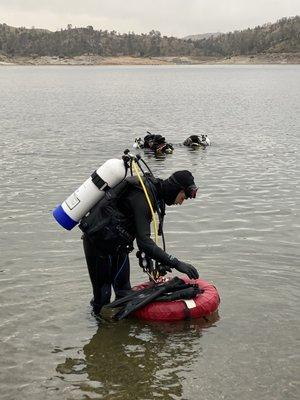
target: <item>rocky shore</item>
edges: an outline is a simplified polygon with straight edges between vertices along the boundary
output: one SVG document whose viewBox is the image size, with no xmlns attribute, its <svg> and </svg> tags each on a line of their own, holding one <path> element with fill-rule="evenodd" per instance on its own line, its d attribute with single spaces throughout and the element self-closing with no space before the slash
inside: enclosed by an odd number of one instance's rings
<svg viewBox="0 0 300 400">
<path fill-rule="evenodd" d="M 8 66 L 13 65 L 31 65 L 35 66 L 46 65 L 74 65 L 72 66 L 81 65 L 196 65 L 200 64 L 209 65 L 227 64 L 238 65 L 246 65 L 251 64 L 255 65 L 264 64 L 300 64 L 300 53 L 272 53 L 268 54 L 263 54 L 244 56 L 235 56 L 223 58 L 213 57 L 203 57 L 199 58 L 193 57 L 132 57 L 128 56 L 112 57 L 105 57 L 94 55 L 83 55 L 70 58 L 45 56 L 25 57 L 9 57 L 0 53 L 0 65 Z"/>
</svg>

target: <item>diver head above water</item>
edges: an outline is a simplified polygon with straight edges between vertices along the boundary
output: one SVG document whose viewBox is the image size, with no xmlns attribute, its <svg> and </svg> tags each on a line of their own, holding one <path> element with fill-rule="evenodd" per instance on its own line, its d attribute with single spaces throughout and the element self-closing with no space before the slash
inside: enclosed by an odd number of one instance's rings
<svg viewBox="0 0 300 400">
<path fill-rule="evenodd" d="M 163 180 L 161 183 L 161 194 L 163 199 L 168 206 L 173 205 L 182 204 L 185 199 L 191 198 L 195 198 L 198 189 L 194 182 L 194 178 L 190 171 L 186 170 L 174 172 L 168 179 Z"/>
</svg>

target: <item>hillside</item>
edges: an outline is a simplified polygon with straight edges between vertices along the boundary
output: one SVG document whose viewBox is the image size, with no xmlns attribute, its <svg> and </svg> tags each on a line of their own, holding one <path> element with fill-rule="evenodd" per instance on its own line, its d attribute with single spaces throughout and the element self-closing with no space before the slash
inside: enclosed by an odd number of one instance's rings
<svg viewBox="0 0 300 400">
<path fill-rule="evenodd" d="M 288 54 L 293 53 L 297 59 L 300 51 L 300 16 L 289 18 L 284 18 L 272 24 L 267 24 L 250 29 L 232 32 L 226 34 L 214 35 L 198 40 L 186 40 L 173 37 L 162 36 L 160 32 L 154 30 L 146 34 L 136 34 L 132 32 L 123 34 L 113 31 L 94 30 L 92 26 L 81 28 L 74 28 L 70 25 L 65 29 L 54 32 L 48 30 L 20 28 L 11 27 L 5 24 L 0 24 L 0 54 L 2 58 L 14 59 L 19 57 L 37 59 L 43 57 L 52 57 L 60 59 L 86 56 L 105 57 L 160 58 L 164 59 L 169 57 L 177 58 L 188 57 L 183 63 L 192 63 L 191 59 L 204 60 L 208 57 L 225 58 L 236 56 L 254 56 L 266 54 Z"/>
<path fill-rule="evenodd" d="M 249 28 L 241 31 L 237 31 L 206 39 L 193 42 L 199 52 L 205 55 L 216 56 L 249 55 L 254 55 L 264 53 L 288 53 L 300 51 L 300 17 L 296 16 L 292 18 L 283 18 L 275 23 L 268 23 L 262 26 L 258 26 L 253 29 Z"/>
</svg>

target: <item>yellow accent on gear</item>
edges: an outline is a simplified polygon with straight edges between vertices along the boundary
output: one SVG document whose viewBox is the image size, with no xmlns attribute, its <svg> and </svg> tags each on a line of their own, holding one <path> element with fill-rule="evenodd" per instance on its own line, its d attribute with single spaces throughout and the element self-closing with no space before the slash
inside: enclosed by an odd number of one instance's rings
<svg viewBox="0 0 300 400">
<path fill-rule="evenodd" d="M 141 177 L 139 172 L 135 161 L 133 159 L 132 161 L 132 165 L 135 172 L 139 180 L 144 192 L 151 212 L 154 229 L 154 233 L 155 241 L 156 245 L 158 242 L 158 230 L 157 223 L 154 210 L 146 188 L 144 183 Z"/>
</svg>

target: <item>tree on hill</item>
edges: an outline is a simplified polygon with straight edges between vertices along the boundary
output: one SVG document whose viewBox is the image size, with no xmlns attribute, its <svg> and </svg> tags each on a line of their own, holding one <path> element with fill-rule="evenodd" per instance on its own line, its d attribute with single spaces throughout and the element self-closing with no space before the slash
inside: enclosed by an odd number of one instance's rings
<svg viewBox="0 0 300 400">
<path fill-rule="evenodd" d="M 158 31 L 153 30 L 146 34 L 136 34 L 132 32 L 121 34 L 115 31 L 96 30 L 91 26 L 80 28 L 74 27 L 70 24 L 64 29 L 54 32 L 47 30 L 31 28 L 31 29 L 11 27 L 5 24 L 0 24 L 0 52 L 8 56 L 45 56 L 72 57 L 87 54 L 106 56 L 123 56 L 146 57 L 173 56 L 211 56 L 226 57 L 234 55 L 247 55 L 272 52 L 300 52 L 300 16 L 290 18 L 283 18 L 273 24 L 267 24 L 250 29 L 206 37 L 199 40 L 187 40 L 164 36 Z"/>
<path fill-rule="evenodd" d="M 262 26 L 258 26 L 253 29 L 249 28 L 241 31 L 232 32 L 194 42 L 196 48 L 204 54 L 209 55 L 221 56 L 242 55 L 247 55 L 263 53 L 282 52 L 300 52 L 300 17 L 297 16 L 292 18 L 283 18 L 275 23 L 273 24 L 266 24 Z"/>
</svg>

